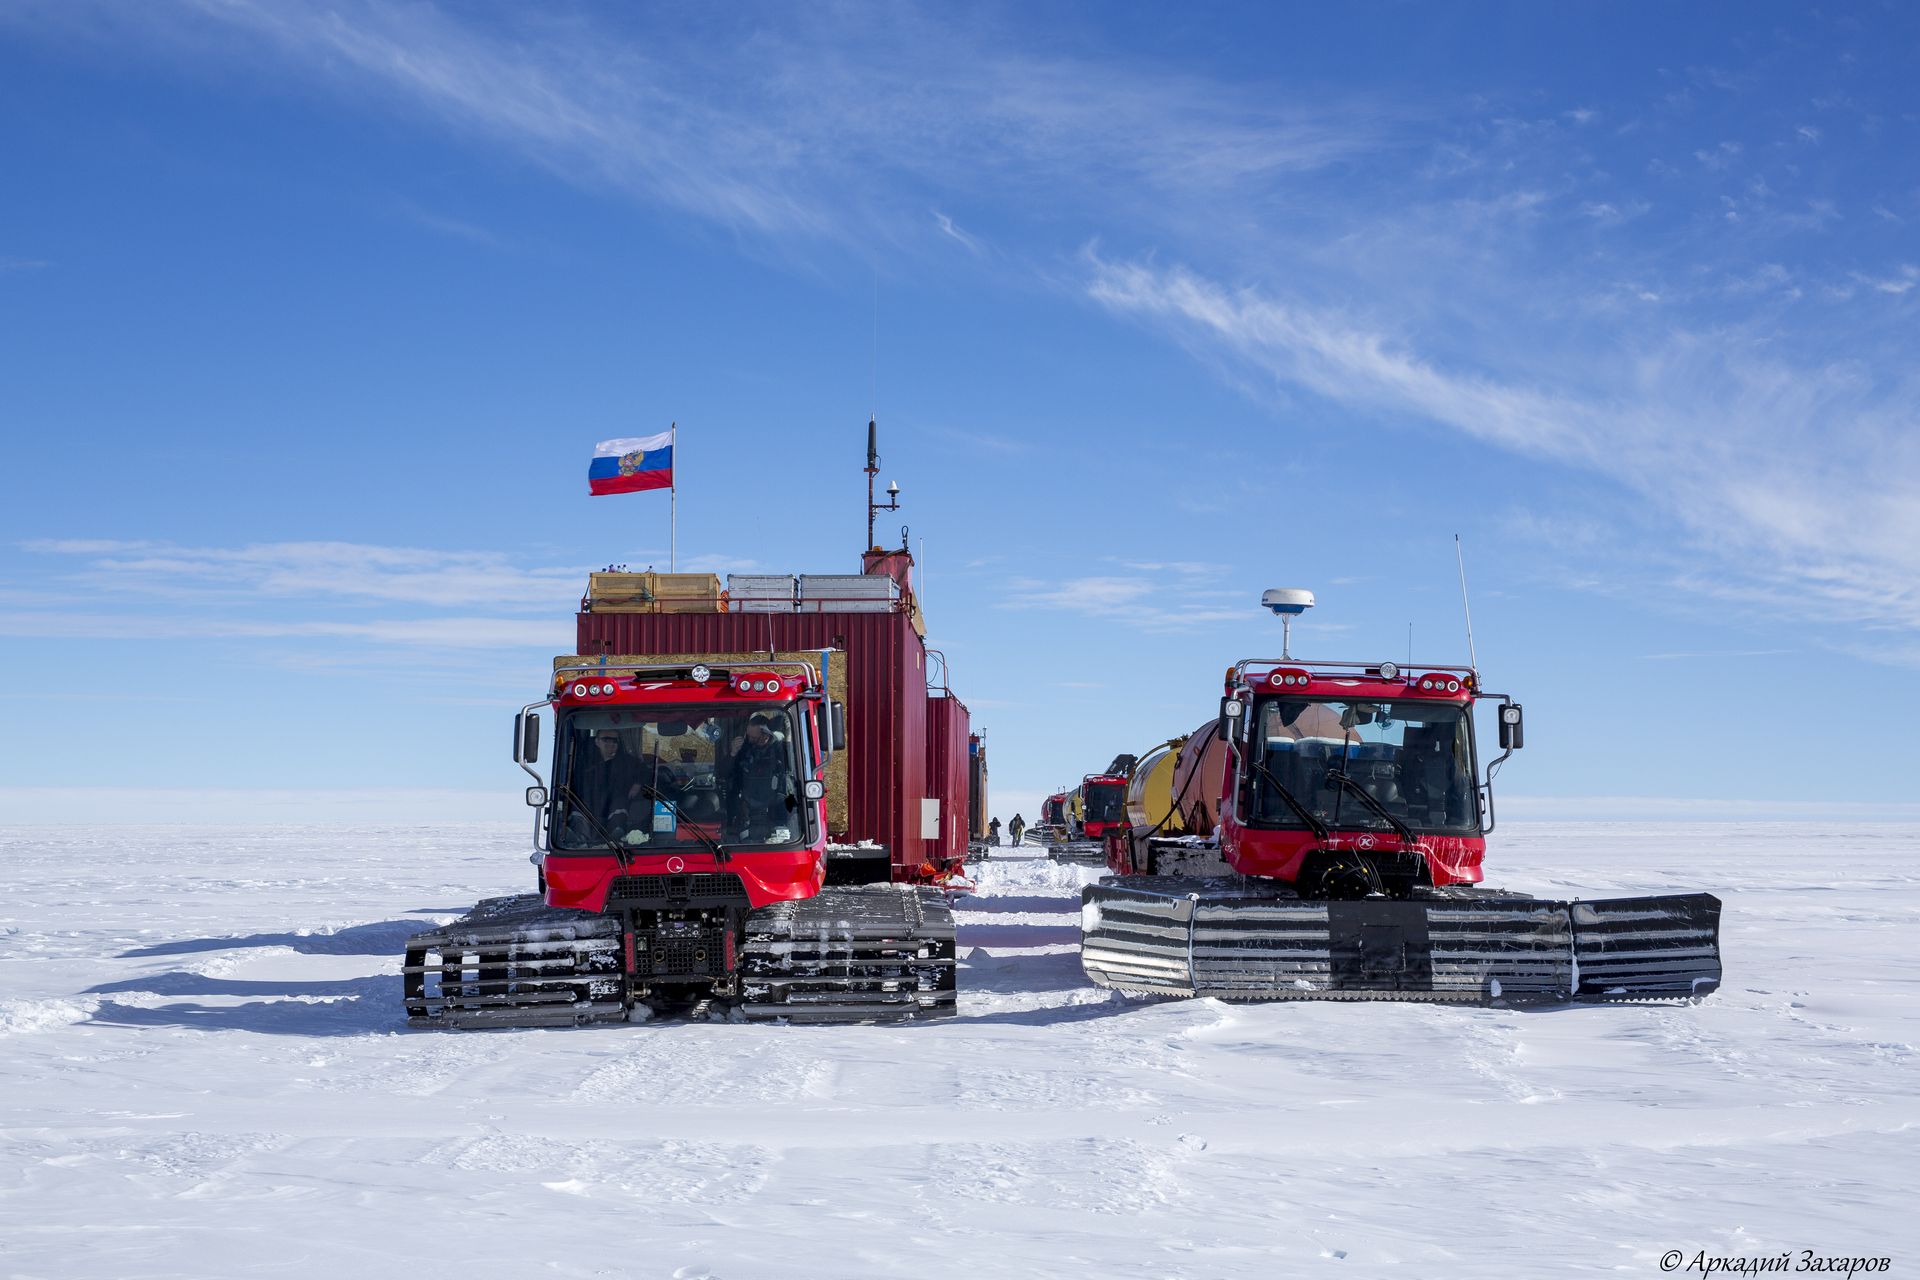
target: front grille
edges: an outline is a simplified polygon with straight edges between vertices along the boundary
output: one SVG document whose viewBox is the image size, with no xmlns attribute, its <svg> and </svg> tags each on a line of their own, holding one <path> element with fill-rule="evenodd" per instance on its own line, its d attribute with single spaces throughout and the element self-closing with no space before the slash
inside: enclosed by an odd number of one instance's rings
<svg viewBox="0 0 1920 1280">
<path fill-rule="evenodd" d="M 678 930 L 663 929 L 640 934 L 636 957 L 636 976 L 658 978 L 720 977 L 726 974 L 726 931 L 720 928 Z"/>
<path fill-rule="evenodd" d="M 626 904 L 648 907 L 681 906 L 721 906 L 747 903 L 747 895 L 740 876 L 730 873 L 691 873 L 681 874 L 621 876 L 614 879 L 610 887 L 608 901 L 610 906 Z"/>
</svg>

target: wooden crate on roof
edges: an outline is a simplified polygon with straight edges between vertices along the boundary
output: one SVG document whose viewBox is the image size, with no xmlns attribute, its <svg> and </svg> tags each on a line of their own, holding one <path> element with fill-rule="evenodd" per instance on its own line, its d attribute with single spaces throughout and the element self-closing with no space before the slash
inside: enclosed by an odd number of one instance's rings
<svg viewBox="0 0 1920 1280">
<path fill-rule="evenodd" d="M 661 573 L 650 571 L 638 573 L 603 571 L 589 574 L 588 607 L 593 612 L 618 613 L 710 613 L 723 611 L 723 596 L 718 575 L 699 573 Z"/>
</svg>

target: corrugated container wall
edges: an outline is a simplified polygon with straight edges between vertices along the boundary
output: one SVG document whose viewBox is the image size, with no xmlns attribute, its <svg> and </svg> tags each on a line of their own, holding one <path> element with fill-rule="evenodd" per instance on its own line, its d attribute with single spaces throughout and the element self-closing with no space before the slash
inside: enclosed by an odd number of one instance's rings
<svg viewBox="0 0 1920 1280">
<path fill-rule="evenodd" d="M 610 614 L 583 612 L 578 617 L 578 652 L 585 654 L 675 654 L 835 648 L 847 654 L 848 830 L 834 836 L 883 843 L 890 851 L 896 880 L 914 880 L 923 861 L 942 859 L 942 843 L 921 837 L 922 800 L 935 796 L 928 784 L 926 657 L 924 644 L 905 613 L 800 613 Z"/>
<path fill-rule="evenodd" d="M 967 851 L 970 825 L 969 801 L 970 785 L 969 753 L 970 719 L 967 707 L 951 694 L 930 696 L 927 702 L 927 772 L 931 793 L 939 802 L 939 845 L 947 859 L 964 860 Z"/>
</svg>

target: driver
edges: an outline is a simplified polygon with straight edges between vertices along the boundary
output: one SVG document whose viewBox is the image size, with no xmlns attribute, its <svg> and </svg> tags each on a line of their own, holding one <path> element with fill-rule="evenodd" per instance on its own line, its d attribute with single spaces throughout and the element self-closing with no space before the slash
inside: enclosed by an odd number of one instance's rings
<svg viewBox="0 0 1920 1280">
<path fill-rule="evenodd" d="M 577 758 L 573 790 L 581 807 L 617 838 L 625 828 L 647 828 L 646 815 L 652 814 L 650 788 L 669 801 L 673 795 L 673 775 L 652 752 L 636 755 L 628 750 L 619 730 L 603 727 L 592 732 L 593 753 Z"/>
<path fill-rule="evenodd" d="M 794 804 L 788 759 L 783 740 L 765 716 L 755 716 L 748 724 L 733 758 L 729 775 L 729 790 L 733 819 L 742 831 L 767 831 L 786 822 Z"/>
</svg>

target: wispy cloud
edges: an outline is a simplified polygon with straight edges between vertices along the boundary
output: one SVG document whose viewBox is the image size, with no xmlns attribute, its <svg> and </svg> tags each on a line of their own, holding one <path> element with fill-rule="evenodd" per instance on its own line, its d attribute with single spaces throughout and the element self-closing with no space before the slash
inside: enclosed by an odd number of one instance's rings
<svg viewBox="0 0 1920 1280">
<path fill-rule="evenodd" d="M 443 236 L 491 248 L 502 248 L 503 241 L 492 232 L 476 224 L 428 209 L 409 199 L 401 198 L 394 203 L 398 214 L 407 221 L 427 230 Z"/>
<path fill-rule="evenodd" d="M 483 601 L 491 610 L 565 612 L 586 581 L 582 566 L 525 567 L 500 554 L 322 541 L 253 544 L 237 547 L 194 547 L 138 540 L 44 539 L 23 543 L 27 551 L 74 561 L 69 578 L 119 596 L 239 600 L 263 597 L 398 602 L 437 607 L 470 607 Z"/>
<path fill-rule="evenodd" d="M 125 612 L 0 611 L 0 635 L 42 638 L 97 638 L 103 636 L 138 636 L 146 640 L 217 639 L 308 639 L 355 640 L 387 645 L 457 649 L 534 648 L 555 652 L 571 651 L 572 627 L 570 620 L 542 621 L 475 616 L 371 620 L 356 622 L 230 618 Z"/>
<path fill-rule="evenodd" d="M 1193 577 L 1216 577 L 1228 572 L 1228 566 L 1206 562 L 1190 561 L 1119 561 L 1125 568 L 1146 573 L 1170 573 Z"/>
<path fill-rule="evenodd" d="M 0 256 L 0 273 L 24 272 L 41 270 L 50 267 L 51 263 L 45 260 Z"/>
<path fill-rule="evenodd" d="M 1857 363 L 1803 364 L 1772 354 L 1737 333 L 1669 332 L 1656 341 L 1605 347 L 1546 376 L 1450 366 L 1424 356 L 1407 339 L 1295 301 L 1249 288 L 1232 289 L 1183 268 L 1106 260 L 1088 253 L 1087 295 L 1108 309 L 1160 327 L 1199 353 L 1259 374 L 1276 390 L 1299 388 L 1352 407 L 1439 425 L 1488 446 L 1609 478 L 1648 499 L 1715 561 L 1712 590 L 1758 604 L 1786 591 L 1820 597 L 1833 619 L 1920 627 L 1920 447 L 1909 425 L 1920 418 L 1920 381 L 1874 379 Z"/>
<path fill-rule="evenodd" d="M 1580 212 L 1597 223 L 1609 226 L 1616 226 L 1643 216 L 1651 210 L 1652 205 L 1644 200 L 1603 201 L 1587 201 L 1580 206 Z"/>
<path fill-rule="evenodd" d="M 1716 171 L 1724 171 L 1734 164 L 1740 156 L 1743 149 L 1739 142 L 1723 141 L 1716 146 L 1694 151 L 1694 158 L 1705 168 Z"/>
<path fill-rule="evenodd" d="M 532 566 L 503 553 L 321 541 L 248 544 L 235 547 L 186 546 L 157 540 L 37 539 L 19 545 L 48 571 L 38 585 L 0 590 L 0 635 L 48 638 L 136 635 L 155 640 L 274 640 L 347 642 L 260 652 L 256 660 L 310 669 L 322 666 L 391 666 L 391 654 L 420 647 L 472 653 L 533 648 L 550 653 L 569 652 L 575 638 L 572 617 L 592 566 Z M 702 554 L 680 562 L 686 572 L 759 572 L 764 567 L 751 559 Z M 112 609 L 73 609 L 73 600 L 112 601 Z"/>
<path fill-rule="evenodd" d="M 439 130 L 577 185 L 742 233 L 742 241 L 957 258 L 1068 289 L 1177 339 L 1234 385 L 1281 403 L 1303 395 L 1612 482 L 1700 555 L 1674 588 L 1752 603 L 1811 594 L 1842 620 L 1919 627 L 1920 381 L 1911 371 L 1910 312 L 1920 274 L 1897 247 L 1811 261 L 1794 246 L 1894 234 L 1914 206 L 1910 180 L 1878 182 L 1836 201 L 1807 161 L 1843 152 L 1832 117 L 1753 119 L 1768 82 L 1756 67 L 1678 69 L 1664 102 L 1397 100 L 1359 90 L 1329 96 L 1209 78 L 1173 64 L 1084 44 L 1045 54 L 988 18 L 908 7 L 714 13 L 692 24 L 641 9 L 449 6 L 369 0 L 175 0 L 137 6 L 73 0 L 0 8 L 0 22 L 111 43 L 133 57 L 249 74 Z M 372 602 L 505 570 L 504 614 L 542 610 L 569 571 L 493 563 L 393 566 L 315 566 L 326 594 Z M 258 564 L 108 547 L 87 571 L 148 591 L 210 591 L 223 571 L 265 592 L 285 581 Z M 1154 570 L 1120 566 L 1070 602 L 1028 591 L 1030 605 L 1189 620 L 1214 606 Z M 421 225 L 481 244 L 486 228 L 424 209 Z M 1062 265 L 1051 250 L 1096 237 L 1125 248 Z M 1227 505 L 1218 491 L 1170 494 L 1185 510 Z M 978 434 L 968 445 L 1013 454 L 1023 441 Z M 1780 320 L 1821 306 L 1819 323 Z"/>
<path fill-rule="evenodd" d="M 960 244 L 975 256 L 983 256 L 986 249 L 979 239 L 958 227 L 948 215 L 935 210 L 933 214 L 936 224 L 941 232 Z"/>
<path fill-rule="evenodd" d="M 982 251 L 984 240 L 945 213 L 909 215 L 907 199 L 977 191 L 1077 190 L 1096 208 L 1128 195 L 1139 210 L 1176 205 L 1197 210 L 1224 194 L 1331 164 L 1378 140 L 1386 113 L 1354 98 L 1285 104 L 1168 71 L 1028 53 L 986 24 L 908 8 L 725 15 L 694 25 L 521 7 L 485 9 L 349 0 L 319 8 L 296 0 L 184 0 L 131 7 L 77 0 L 68 5 L 29 7 L 27 22 L 62 25 L 72 37 L 117 42 L 151 55 L 294 74 L 362 107 L 400 112 L 514 153 L 579 185 L 612 190 L 742 231 L 865 247 L 931 233 Z"/>
<path fill-rule="evenodd" d="M 147 641 L 281 641 L 248 651 L 253 662 L 312 670 L 327 667 L 392 668 L 398 654 L 421 649 L 474 656 L 454 664 L 468 676 L 487 652 L 519 650 L 567 651 L 573 641 L 570 616 L 585 581 L 585 568 L 527 566 L 498 553 L 332 542 L 263 543 L 232 547 L 187 546 L 160 541 L 101 539 L 43 539 L 21 544 L 30 557 L 15 564 L 45 571 L 35 584 L 0 592 L 0 635 L 48 639 L 138 636 Z M 74 608 L 75 600 L 111 605 Z"/>
<path fill-rule="evenodd" d="M 1197 593 L 1177 575 L 1098 575 L 1048 579 L 1021 577 L 1007 581 L 1008 596 L 998 607 L 1017 610 L 1044 610 L 1079 614 L 1149 632 L 1175 632 L 1219 622 L 1244 622 L 1250 616 L 1247 604 L 1224 605 L 1217 593 Z"/>
<path fill-rule="evenodd" d="M 1913 264 L 1902 264 L 1897 270 L 1887 275 L 1875 276 L 1854 272 L 1851 279 L 1877 292 L 1897 296 L 1906 294 L 1920 284 L 1920 267 Z"/>
</svg>

